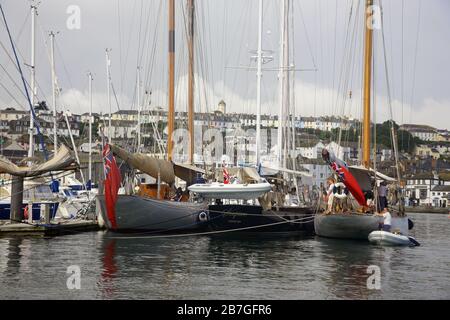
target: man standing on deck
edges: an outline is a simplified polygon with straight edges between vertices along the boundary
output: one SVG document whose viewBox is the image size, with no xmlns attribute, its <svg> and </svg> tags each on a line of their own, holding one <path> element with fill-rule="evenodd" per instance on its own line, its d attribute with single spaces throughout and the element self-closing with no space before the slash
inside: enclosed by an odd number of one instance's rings
<svg viewBox="0 0 450 320">
<path fill-rule="evenodd" d="M 379 207 L 379 211 L 382 212 L 387 206 L 388 205 L 387 200 L 387 187 L 385 182 L 383 180 L 378 188 Z"/>
</svg>

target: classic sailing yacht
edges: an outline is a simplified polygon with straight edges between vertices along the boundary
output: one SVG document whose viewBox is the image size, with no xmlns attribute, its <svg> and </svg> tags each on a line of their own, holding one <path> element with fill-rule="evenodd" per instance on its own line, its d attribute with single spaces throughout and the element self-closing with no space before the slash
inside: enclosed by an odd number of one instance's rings
<svg viewBox="0 0 450 320">
<path fill-rule="evenodd" d="M 157 179 L 158 183 L 154 185 L 141 184 L 139 195 L 117 195 L 116 203 L 111 208 L 104 194 L 98 197 L 98 204 L 107 228 L 114 231 L 127 232 L 145 231 L 171 233 L 180 232 L 198 232 L 205 229 L 209 231 L 247 231 L 285 233 L 313 231 L 313 218 L 311 208 L 288 208 L 294 210 L 281 209 L 278 200 L 276 210 L 272 210 L 272 201 L 265 197 L 271 189 L 271 185 L 262 179 L 255 168 L 228 168 L 230 174 L 240 177 L 240 184 L 214 184 L 204 185 L 194 184 L 196 177 L 205 171 L 192 166 L 194 145 L 193 134 L 193 24 L 190 19 L 189 38 L 189 80 L 188 91 L 189 113 L 188 126 L 191 137 L 190 154 L 190 164 L 177 164 L 172 161 L 173 142 L 171 138 L 174 127 L 174 0 L 169 0 L 169 98 L 167 160 L 157 159 L 141 153 L 132 154 L 113 144 L 109 145 L 111 151 L 131 166 Z M 175 177 L 182 179 L 189 185 L 193 185 L 191 191 L 196 194 L 190 200 L 183 195 L 179 201 L 172 201 L 166 196 L 174 190 Z M 258 57 L 259 73 L 259 81 L 261 74 L 261 64 L 262 0 L 260 0 L 259 41 Z M 258 117 L 257 136 L 259 138 L 260 118 L 260 101 L 258 98 L 257 119 Z M 189 19 L 193 18 L 193 0 L 188 0 Z M 260 204 L 248 204 L 246 200 L 255 200 L 259 199 Z M 221 171 L 216 180 L 220 180 Z M 224 199 L 232 200 L 224 203 Z M 112 158 L 108 153 L 105 157 Z M 285 5 L 290 1 L 286 0 Z"/>
<path fill-rule="evenodd" d="M 344 183 L 350 193 L 353 197 L 351 210 L 347 212 L 337 212 L 333 209 L 329 212 L 325 211 L 324 213 L 316 214 L 314 223 L 316 235 L 332 238 L 359 239 L 368 240 L 369 234 L 373 231 L 378 230 L 381 217 L 375 213 L 376 209 L 368 206 L 364 192 L 372 191 L 378 181 L 384 181 L 388 183 L 394 183 L 396 180 L 377 172 L 371 167 L 373 163 L 370 158 L 371 148 L 371 121 L 370 117 L 371 109 L 371 96 L 373 53 L 373 31 L 369 23 L 365 23 L 364 66 L 363 115 L 363 127 L 362 132 L 363 138 L 362 149 L 363 153 L 362 162 L 362 166 L 347 167 L 345 163 L 334 158 L 334 155 L 325 150 L 322 154 L 325 161 L 329 164 L 340 181 Z M 408 220 L 401 205 L 397 213 L 391 212 L 392 216 L 392 231 L 397 230 L 407 236 L 409 227 Z M 365 13 L 365 21 L 370 21 L 372 13 L 373 0 L 366 0 Z M 396 150 L 396 144 L 395 137 L 393 134 L 393 140 L 394 150 Z M 399 179 L 399 170 L 396 171 Z M 395 154 L 397 158 L 397 152 Z"/>
<path fill-rule="evenodd" d="M 175 0 L 168 0 L 169 43 L 168 54 L 169 66 L 168 123 L 167 160 L 160 159 L 141 153 L 131 153 L 113 144 L 109 145 L 111 152 L 126 162 L 132 167 L 157 179 L 157 185 L 140 185 L 140 190 L 138 194 L 119 194 L 112 210 L 108 205 L 105 195 L 99 195 L 97 205 L 107 228 L 113 231 L 128 232 L 145 231 L 166 232 L 185 232 L 194 230 L 201 227 L 199 215 L 207 209 L 207 204 L 186 202 L 186 198 L 181 201 L 171 201 L 170 197 L 173 193 L 175 180 L 177 176 L 191 185 L 197 174 L 204 171 L 189 165 L 175 164 L 172 160 L 173 145 L 172 136 L 174 130 L 175 114 L 174 105 L 175 97 Z M 191 138 L 193 136 L 193 126 L 189 125 Z M 190 1 L 190 7 L 193 11 L 193 1 Z M 193 58 L 190 53 L 191 65 Z M 189 123 L 193 122 L 193 118 L 190 118 Z M 193 147 L 193 138 L 190 142 Z M 193 13 L 190 14 L 192 20 Z M 190 82 L 194 80 L 190 77 Z"/>
</svg>

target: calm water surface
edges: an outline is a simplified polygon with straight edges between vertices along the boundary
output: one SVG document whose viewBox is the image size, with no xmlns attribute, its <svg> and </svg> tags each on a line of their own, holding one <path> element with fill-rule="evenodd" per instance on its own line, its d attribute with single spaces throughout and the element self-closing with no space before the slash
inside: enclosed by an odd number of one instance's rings
<svg viewBox="0 0 450 320">
<path fill-rule="evenodd" d="M 409 214 L 416 224 L 412 234 L 422 243 L 421 247 L 380 247 L 361 242 L 325 239 L 316 237 L 304 238 L 223 237 L 143 238 L 121 238 L 106 232 L 83 233 L 47 239 L 37 238 L 0 238 L 0 298 L 5 299 L 236 299 L 450 299 L 450 220 L 447 215 L 425 214 Z M 368 265 L 378 265 L 381 271 L 381 290 L 367 290 Z M 66 272 L 70 265 L 79 265 L 81 272 L 81 290 L 69 290 L 66 283 L 69 276 Z"/>
</svg>

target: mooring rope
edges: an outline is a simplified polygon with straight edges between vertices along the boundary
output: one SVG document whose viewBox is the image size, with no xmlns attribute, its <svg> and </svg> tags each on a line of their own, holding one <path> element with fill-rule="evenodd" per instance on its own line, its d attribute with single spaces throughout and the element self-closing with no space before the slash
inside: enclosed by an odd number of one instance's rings
<svg viewBox="0 0 450 320">
<path fill-rule="evenodd" d="M 278 225 L 289 223 L 291 223 L 302 220 L 309 219 L 309 220 L 303 223 L 309 223 L 313 221 L 315 217 L 306 217 L 288 221 L 283 221 L 254 226 L 245 227 L 237 228 L 222 230 L 209 231 L 203 232 L 188 233 L 180 234 L 165 235 L 143 236 L 132 236 L 110 237 L 106 237 L 109 239 L 138 239 L 149 238 L 167 238 L 174 237 L 172 238 L 182 237 L 197 236 L 208 235 L 221 234 L 246 230 L 251 230 Z"/>
</svg>

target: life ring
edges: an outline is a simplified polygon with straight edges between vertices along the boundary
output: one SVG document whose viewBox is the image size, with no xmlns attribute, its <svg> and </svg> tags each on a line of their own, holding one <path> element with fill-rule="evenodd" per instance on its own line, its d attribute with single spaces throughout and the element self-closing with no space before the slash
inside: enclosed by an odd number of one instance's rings
<svg viewBox="0 0 450 320">
<path fill-rule="evenodd" d="M 338 198 L 339 199 L 345 199 L 347 196 L 346 192 L 345 194 L 346 187 L 344 183 L 340 182 L 336 183 L 335 184 L 334 188 L 335 186 L 336 193 L 334 190 L 333 193 L 334 197 Z M 338 192 L 339 188 L 341 191 L 341 193 Z"/>
<path fill-rule="evenodd" d="M 207 212 L 205 211 L 203 211 L 199 213 L 198 218 L 200 222 L 205 222 L 209 220 L 209 216 Z"/>
</svg>

